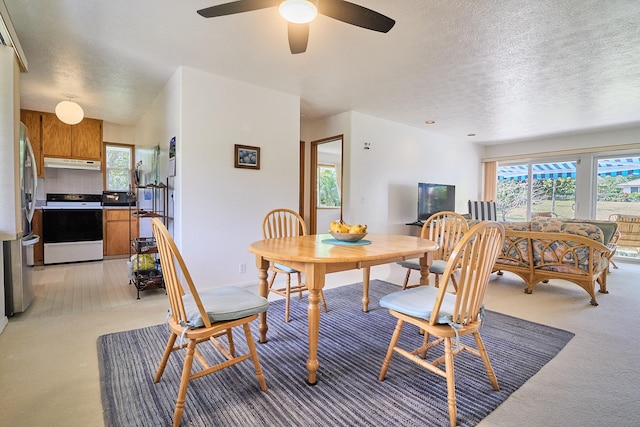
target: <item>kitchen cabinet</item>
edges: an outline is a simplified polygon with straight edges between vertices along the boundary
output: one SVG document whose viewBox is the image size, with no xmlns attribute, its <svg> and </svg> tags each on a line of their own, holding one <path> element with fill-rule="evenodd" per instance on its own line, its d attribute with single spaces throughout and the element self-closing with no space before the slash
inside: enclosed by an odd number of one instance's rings
<svg viewBox="0 0 640 427">
<path fill-rule="evenodd" d="M 22 123 L 24 123 L 28 130 L 29 137 L 36 160 L 36 165 L 38 177 L 43 178 L 44 174 L 42 149 L 41 128 L 41 113 L 36 111 L 26 110 L 20 110 L 20 119 Z"/>
<path fill-rule="evenodd" d="M 41 113 L 42 133 L 42 147 L 43 157 L 54 157 L 93 160 L 101 161 L 102 157 L 102 120 L 88 118 L 84 118 L 81 122 L 75 125 L 69 125 L 62 122 L 52 113 Z"/>
<path fill-rule="evenodd" d="M 35 209 L 32 221 L 32 230 L 33 234 L 40 236 L 39 242 L 34 245 L 34 265 L 42 265 L 44 261 L 44 251 L 43 238 L 42 215 L 42 209 Z"/>
<path fill-rule="evenodd" d="M 138 222 L 137 218 L 132 218 L 128 208 L 119 209 L 117 208 L 105 208 L 103 211 L 104 233 L 104 256 L 126 255 L 130 253 L 131 240 L 138 237 Z"/>
</svg>

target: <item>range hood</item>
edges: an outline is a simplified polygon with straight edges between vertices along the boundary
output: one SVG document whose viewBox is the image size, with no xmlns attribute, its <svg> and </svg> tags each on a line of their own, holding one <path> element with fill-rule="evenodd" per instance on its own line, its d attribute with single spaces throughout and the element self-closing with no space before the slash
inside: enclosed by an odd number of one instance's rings
<svg viewBox="0 0 640 427">
<path fill-rule="evenodd" d="M 92 160 L 71 159 L 61 158 L 54 158 L 44 157 L 44 167 L 47 168 L 79 169 L 82 170 L 96 170 L 96 171 L 101 169 L 101 162 Z"/>
</svg>

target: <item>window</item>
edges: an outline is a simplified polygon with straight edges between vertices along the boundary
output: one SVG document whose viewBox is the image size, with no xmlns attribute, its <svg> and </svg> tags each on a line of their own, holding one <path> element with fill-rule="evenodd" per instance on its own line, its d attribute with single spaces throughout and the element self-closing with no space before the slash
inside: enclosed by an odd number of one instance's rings
<svg viewBox="0 0 640 427">
<path fill-rule="evenodd" d="M 318 191 L 317 198 L 317 203 L 319 208 L 335 208 L 341 206 L 339 186 L 337 178 L 336 165 L 318 164 L 317 177 L 318 182 L 317 191 Z"/>
<path fill-rule="evenodd" d="M 131 173 L 133 162 L 133 146 L 129 145 L 115 145 L 107 144 L 105 149 L 106 153 L 105 158 L 105 190 L 110 191 L 128 191 L 131 184 Z"/>
<path fill-rule="evenodd" d="M 611 214 L 626 215 L 640 215 L 640 158 L 637 154 L 620 157 L 610 157 L 597 159 L 597 180 L 596 219 L 607 220 Z M 616 257 L 625 260 L 640 260 L 640 248 L 631 246 L 627 243 L 617 245 Z"/>
<path fill-rule="evenodd" d="M 571 160 L 540 163 L 500 164 L 498 169 L 497 200 L 497 207 L 499 215 L 503 221 L 525 221 L 533 215 L 545 213 L 549 215 L 568 218 L 574 218 L 575 196 L 576 160 Z"/>
</svg>

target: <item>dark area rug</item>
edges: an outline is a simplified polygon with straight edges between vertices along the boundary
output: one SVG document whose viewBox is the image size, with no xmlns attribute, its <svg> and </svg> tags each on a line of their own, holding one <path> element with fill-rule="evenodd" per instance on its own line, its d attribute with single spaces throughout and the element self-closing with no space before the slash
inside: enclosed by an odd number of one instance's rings
<svg viewBox="0 0 640 427">
<path fill-rule="evenodd" d="M 290 323 L 284 323 L 284 300 L 273 302 L 268 311 L 269 326 L 268 343 L 257 345 L 268 388 L 267 392 L 260 392 L 250 361 L 192 381 L 189 385 L 182 426 L 448 426 L 446 380 L 400 357 L 394 357 L 385 381 L 379 382 L 377 378 L 395 323 L 388 311 L 379 307 L 378 302 L 383 295 L 399 290 L 395 285 L 377 280 L 370 283 L 370 313 L 362 313 L 362 287 L 360 283 L 327 290 L 325 294 L 329 312 L 321 312 L 318 385 L 311 387 L 306 384 L 307 330 L 306 315 L 307 301 L 292 297 Z M 98 338 L 101 390 L 106 426 L 171 426 L 180 377 L 183 352 L 173 353 L 160 383 L 154 385 L 153 378 L 168 336 L 167 326 L 157 326 L 105 335 Z M 497 393 L 492 389 L 480 358 L 466 353 L 455 358 L 458 426 L 473 426 L 485 417 L 546 364 L 572 339 L 573 333 L 489 311 L 481 333 L 501 388 Z M 406 347 L 418 346 L 422 337 L 409 325 L 404 328 L 400 344 Z M 234 335 L 238 351 L 245 352 L 247 347 L 239 329 Z M 252 325 L 256 342 L 258 337 L 256 320 Z M 202 352 L 211 358 L 220 358 L 213 352 Z M 439 352 L 432 349 L 429 359 L 438 356 Z"/>
</svg>

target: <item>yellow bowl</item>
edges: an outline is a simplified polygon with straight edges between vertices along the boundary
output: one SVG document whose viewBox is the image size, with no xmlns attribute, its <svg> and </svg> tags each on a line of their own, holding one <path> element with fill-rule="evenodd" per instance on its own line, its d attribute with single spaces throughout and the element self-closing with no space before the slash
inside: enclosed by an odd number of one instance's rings
<svg viewBox="0 0 640 427">
<path fill-rule="evenodd" d="M 330 232 L 331 235 L 337 240 L 348 242 L 356 242 L 364 238 L 368 233 L 348 233 Z"/>
</svg>

